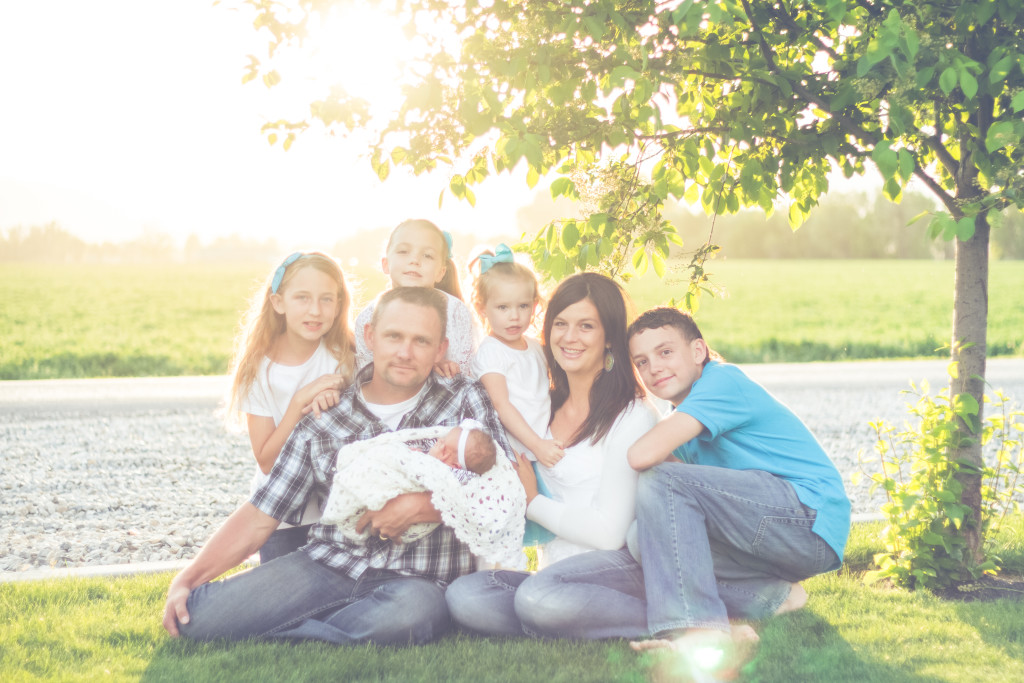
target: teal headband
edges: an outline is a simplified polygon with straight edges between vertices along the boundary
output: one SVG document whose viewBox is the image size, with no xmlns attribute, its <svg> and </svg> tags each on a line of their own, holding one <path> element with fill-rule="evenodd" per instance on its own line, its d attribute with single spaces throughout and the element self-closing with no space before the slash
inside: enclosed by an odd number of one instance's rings
<svg viewBox="0 0 1024 683">
<path fill-rule="evenodd" d="M 286 268 L 304 255 L 302 252 L 295 252 L 288 256 L 275 271 L 270 288 L 271 294 L 276 294 L 280 286 L 284 276 Z"/>
<path fill-rule="evenodd" d="M 479 258 L 481 266 L 480 269 L 481 275 L 485 273 L 494 265 L 498 263 L 512 263 L 514 259 L 512 250 L 503 243 L 499 243 L 496 248 L 494 255 L 488 254 L 481 254 Z"/>
</svg>

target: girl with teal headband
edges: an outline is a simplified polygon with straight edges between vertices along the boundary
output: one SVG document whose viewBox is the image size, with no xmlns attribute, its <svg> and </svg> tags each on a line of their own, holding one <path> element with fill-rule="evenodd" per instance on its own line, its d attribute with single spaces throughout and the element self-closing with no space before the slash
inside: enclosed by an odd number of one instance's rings
<svg viewBox="0 0 1024 683">
<path fill-rule="evenodd" d="M 445 292 L 447 301 L 446 331 L 448 342 L 446 358 L 435 366 L 435 371 L 443 377 L 450 377 L 458 373 L 468 374 L 470 362 L 478 340 L 478 334 L 469 309 L 462 301 L 457 272 L 452 256 L 451 235 L 441 230 L 432 222 L 422 219 L 405 220 L 391 232 L 381 264 L 384 274 L 390 277 L 391 287 L 432 287 Z M 376 302 L 371 302 L 357 316 L 355 326 L 357 367 L 361 369 L 372 361 L 372 354 L 364 341 L 365 326 L 370 323 Z"/>
<path fill-rule="evenodd" d="M 341 390 L 350 383 L 354 370 L 354 343 L 349 324 L 349 294 L 342 270 L 332 258 L 319 252 L 298 252 L 289 256 L 274 270 L 254 297 L 237 339 L 232 371 L 231 407 L 237 414 L 244 414 L 257 467 L 252 487 L 262 484 L 275 463 L 285 441 L 299 420 L 309 411 L 318 414 L 336 404 Z M 260 550 L 261 563 L 285 554 L 304 545 L 309 524 L 319 519 L 319 506 L 313 502 L 300 518 L 286 520 Z"/>
</svg>

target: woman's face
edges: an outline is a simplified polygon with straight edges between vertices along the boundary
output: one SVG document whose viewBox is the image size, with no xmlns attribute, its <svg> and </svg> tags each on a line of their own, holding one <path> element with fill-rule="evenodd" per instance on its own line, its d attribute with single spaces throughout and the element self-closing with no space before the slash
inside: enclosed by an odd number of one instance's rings
<svg viewBox="0 0 1024 683">
<path fill-rule="evenodd" d="M 597 309 L 589 299 L 583 299 L 563 309 L 555 316 L 551 328 L 550 337 L 547 342 L 556 363 L 569 375 L 595 375 L 603 369 L 606 344 L 604 329 Z"/>
</svg>

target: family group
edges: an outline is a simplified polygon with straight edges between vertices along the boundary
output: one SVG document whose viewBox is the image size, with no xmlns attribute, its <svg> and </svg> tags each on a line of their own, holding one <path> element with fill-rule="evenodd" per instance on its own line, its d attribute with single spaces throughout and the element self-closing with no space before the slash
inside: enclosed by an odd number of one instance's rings
<svg viewBox="0 0 1024 683">
<path fill-rule="evenodd" d="M 289 255 L 258 294 L 236 354 L 231 405 L 245 416 L 258 471 L 249 500 L 233 513 L 169 587 L 163 623 L 169 633 L 199 640 L 262 638 L 401 645 L 428 643 L 454 628 L 486 635 L 580 639 L 629 638 L 635 649 L 750 646 L 758 637 L 750 623 L 806 604 L 803 579 L 839 568 L 849 530 L 850 506 L 839 474 L 814 436 L 786 406 L 711 350 L 691 317 L 673 308 L 655 308 L 630 321 L 630 299 L 615 281 L 593 272 L 563 279 L 543 301 L 535 274 L 502 244 L 469 263 L 475 279 L 467 302 L 462 299 L 449 236 L 428 220 L 408 220 L 392 231 L 381 264 L 392 285 L 350 322 L 350 297 L 342 271 L 332 258 L 316 252 Z M 258 551 L 260 565 L 222 580 L 214 580 Z M 524 572 L 522 547 L 536 544 L 539 569 Z M 671 407 L 660 418 L 647 392 Z M 541 314 L 540 341 L 528 335 Z"/>
</svg>

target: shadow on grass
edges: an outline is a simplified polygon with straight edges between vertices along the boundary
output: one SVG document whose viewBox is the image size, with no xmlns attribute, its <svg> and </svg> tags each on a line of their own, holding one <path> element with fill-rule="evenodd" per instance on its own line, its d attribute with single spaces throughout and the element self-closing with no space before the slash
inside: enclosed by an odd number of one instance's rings
<svg viewBox="0 0 1024 683">
<path fill-rule="evenodd" d="M 346 647 L 317 643 L 283 643 L 250 641 L 239 643 L 199 643 L 166 640 L 156 651 L 140 680 L 149 683 L 192 681 L 263 680 L 284 681 L 341 680 L 351 683 L 365 681 L 431 683 L 438 681 L 468 682 L 492 681 L 534 683 L 545 681 L 570 683 L 605 682 L 638 683 L 650 680 L 647 666 L 641 657 L 632 652 L 624 640 L 589 642 L 477 638 L 456 633 L 429 645 L 397 648 L 366 645 Z"/>
<path fill-rule="evenodd" d="M 845 681 L 891 683 L 932 683 L 933 677 L 918 676 L 880 661 L 875 652 L 860 653 L 849 644 L 829 622 L 809 611 L 802 611 L 769 619 L 760 630 L 761 640 L 757 655 L 743 670 L 743 679 L 753 681 L 827 681 L 831 683 Z"/>
</svg>

